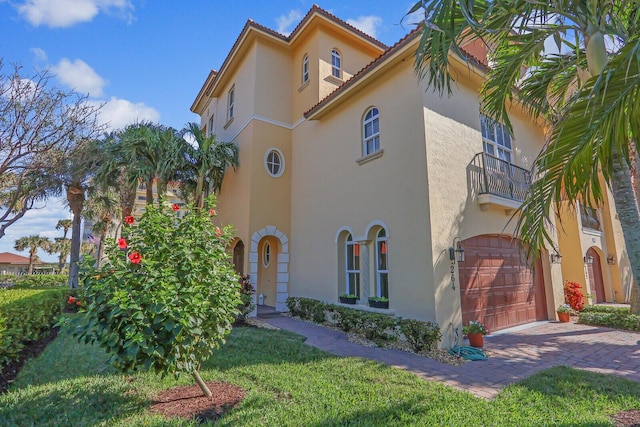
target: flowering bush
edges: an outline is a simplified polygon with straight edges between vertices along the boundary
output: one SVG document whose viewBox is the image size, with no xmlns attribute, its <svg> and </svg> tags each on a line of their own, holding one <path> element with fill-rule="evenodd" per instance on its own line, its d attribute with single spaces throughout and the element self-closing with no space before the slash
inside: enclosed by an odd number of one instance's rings
<svg viewBox="0 0 640 427">
<path fill-rule="evenodd" d="M 243 275 L 240 279 L 240 293 L 241 303 L 239 307 L 240 312 L 237 316 L 237 321 L 244 321 L 248 315 L 252 312 L 255 306 L 252 300 L 252 295 L 256 293 L 253 287 L 250 282 L 250 275 Z"/>
<path fill-rule="evenodd" d="M 569 281 L 565 281 L 564 287 L 565 301 L 573 310 L 577 311 L 581 311 L 584 307 L 584 302 L 585 298 L 579 283 Z"/>
<path fill-rule="evenodd" d="M 470 321 L 468 325 L 464 326 L 462 330 L 463 334 L 476 333 L 480 333 L 484 335 L 490 334 L 489 333 L 489 331 L 483 323 L 479 321 Z"/>
<path fill-rule="evenodd" d="M 111 356 L 111 362 L 119 371 L 126 372 L 150 369 L 163 375 L 185 373 L 192 374 L 206 395 L 211 396 L 197 372 L 201 362 L 212 354 L 229 332 L 241 302 L 238 281 L 226 249 L 231 238 L 231 227 L 221 230 L 213 224 L 207 210 L 201 214 L 192 209 L 184 218 L 176 218 L 172 207 L 158 208 L 149 206 L 138 223 L 126 219 L 121 239 L 116 242 L 110 240 L 106 245 L 107 260 L 99 268 L 95 268 L 93 258 L 86 258 L 81 265 L 81 280 L 85 288 L 82 309 L 85 315 L 75 321 L 74 336 L 87 342 L 98 342 Z"/>
<path fill-rule="evenodd" d="M 569 304 L 562 304 L 564 305 L 560 305 L 557 309 L 557 313 L 566 313 L 573 314 L 574 312 L 574 311 Z"/>
</svg>

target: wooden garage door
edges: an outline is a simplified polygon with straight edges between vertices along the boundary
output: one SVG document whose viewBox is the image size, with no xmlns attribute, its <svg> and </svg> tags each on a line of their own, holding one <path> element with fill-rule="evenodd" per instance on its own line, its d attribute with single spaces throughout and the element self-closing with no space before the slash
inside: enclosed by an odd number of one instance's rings
<svg viewBox="0 0 640 427">
<path fill-rule="evenodd" d="M 538 262 L 535 266 L 538 274 L 531 268 L 517 242 L 509 237 L 494 235 L 482 235 L 465 240 L 461 243 L 465 253 L 465 261 L 458 264 L 459 270 L 463 325 L 472 320 L 482 320 L 491 331 L 547 319 L 542 271 Z"/>
</svg>

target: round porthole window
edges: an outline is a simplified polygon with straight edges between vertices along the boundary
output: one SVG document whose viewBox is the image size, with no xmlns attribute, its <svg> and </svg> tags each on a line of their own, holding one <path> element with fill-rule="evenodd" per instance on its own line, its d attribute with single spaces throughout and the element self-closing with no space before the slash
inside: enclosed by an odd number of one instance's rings
<svg viewBox="0 0 640 427">
<path fill-rule="evenodd" d="M 275 148 L 272 148 L 266 151 L 264 162 L 265 160 L 265 167 L 267 171 L 271 176 L 275 178 L 279 177 L 283 174 L 285 166 L 284 156 L 280 150 Z"/>
<path fill-rule="evenodd" d="M 269 267 L 270 263 L 271 255 L 271 249 L 270 244 L 267 240 L 264 245 L 263 254 L 263 263 L 264 267 Z"/>
</svg>

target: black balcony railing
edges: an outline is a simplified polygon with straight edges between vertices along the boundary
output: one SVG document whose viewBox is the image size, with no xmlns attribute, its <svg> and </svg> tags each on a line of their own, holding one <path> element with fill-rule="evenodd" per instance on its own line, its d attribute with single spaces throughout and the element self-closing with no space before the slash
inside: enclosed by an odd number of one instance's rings
<svg viewBox="0 0 640 427">
<path fill-rule="evenodd" d="M 480 194 L 490 194 L 513 200 L 523 202 L 531 185 L 531 173 L 527 170 L 511 163 L 483 152 L 476 155 L 473 162 L 477 175 L 475 181 L 476 190 Z"/>
</svg>

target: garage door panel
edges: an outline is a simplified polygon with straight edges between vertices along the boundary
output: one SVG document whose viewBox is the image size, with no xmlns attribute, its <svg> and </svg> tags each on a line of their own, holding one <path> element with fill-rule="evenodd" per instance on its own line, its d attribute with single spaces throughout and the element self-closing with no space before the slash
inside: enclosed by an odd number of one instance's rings
<svg viewBox="0 0 640 427">
<path fill-rule="evenodd" d="M 540 286 L 534 282 L 534 276 L 529 264 L 524 258 L 517 244 L 507 237 L 485 235 L 465 240 L 462 245 L 469 256 L 464 263 L 459 263 L 460 286 L 463 320 L 465 324 L 472 320 L 483 320 L 491 330 L 497 330 L 538 320 L 536 316 L 546 316 L 546 309 L 541 309 L 537 304 L 544 304 L 543 287 L 540 296 L 536 296 L 536 290 Z"/>
</svg>

